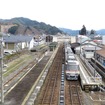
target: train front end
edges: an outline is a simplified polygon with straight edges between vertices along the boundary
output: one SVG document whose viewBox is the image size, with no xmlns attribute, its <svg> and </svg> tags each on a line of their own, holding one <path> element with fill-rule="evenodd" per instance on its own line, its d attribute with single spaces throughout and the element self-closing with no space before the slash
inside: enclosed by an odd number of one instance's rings
<svg viewBox="0 0 105 105">
<path fill-rule="evenodd" d="M 79 65 L 66 65 L 65 76 L 66 74 L 66 79 L 69 80 L 78 80 L 79 76 Z"/>
</svg>

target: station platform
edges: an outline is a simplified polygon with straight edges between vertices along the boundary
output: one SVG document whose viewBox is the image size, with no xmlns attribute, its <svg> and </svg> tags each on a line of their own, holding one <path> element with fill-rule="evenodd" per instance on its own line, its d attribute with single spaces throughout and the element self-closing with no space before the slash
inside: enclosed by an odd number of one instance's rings
<svg viewBox="0 0 105 105">
<path fill-rule="evenodd" d="M 80 78 L 82 89 L 86 91 L 87 92 L 92 91 L 90 90 L 94 91 L 92 90 L 98 90 L 101 85 L 102 85 L 102 78 L 101 77 L 93 76 L 89 71 L 89 70 L 86 66 L 86 64 L 82 63 L 80 58 L 81 57 L 77 56 L 76 57 L 79 62 L 80 70 Z M 94 71 L 95 73 L 97 72 L 95 71 Z"/>
</svg>

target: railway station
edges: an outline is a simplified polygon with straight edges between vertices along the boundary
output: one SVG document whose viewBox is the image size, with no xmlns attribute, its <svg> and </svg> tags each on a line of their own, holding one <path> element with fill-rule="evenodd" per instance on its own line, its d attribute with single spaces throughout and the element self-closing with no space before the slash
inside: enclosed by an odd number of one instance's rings
<svg viewBox="0 0 105 105">
<path fill-rule="evenodd" d="M 45 45 L 43 46 L 48 49 L 44 50 L 43 49 L 42 45 L 38 48 L 33 50 L 30 54 L 31 54 L 35 55 L 30 57 L 34 58 L 28 62 L 27 66 L 22 64 L 21 68 L 18 68 L 16 72 L 15 71 L 12 75 L 8 75 L 4 80 L 5 84 L 4 85 L 4 93 L 5 105 L 57 105 L 104 105 L 105 101 L 105 87 L 103 79 L 103 77 L 90 62 L 91 61 L 87 59 L 81 54 L 76 54 L 75 47 L 71 45 L 72 41 L 72 37 L 64 37 L 62 38 L 58 37 L 58 42 L 49 44 L 50 45 L 46 47 Z M 75 43 L 76 47 L 80 45 Z M 97 62 L 93 61 L 93 65 Z M 73 36 L 73 40 L 74 42 L 74 38 Z M 67 77 L 68 75 L 69 79 Z M 74 63 L 77 62 L 79 63 Z M 74 69 L 77 68 L 79 69 Z"/>
</svg>

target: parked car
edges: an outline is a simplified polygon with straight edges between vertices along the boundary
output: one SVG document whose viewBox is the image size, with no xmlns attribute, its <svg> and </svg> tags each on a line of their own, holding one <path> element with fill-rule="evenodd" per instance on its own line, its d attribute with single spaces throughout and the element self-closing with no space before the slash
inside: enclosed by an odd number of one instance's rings
<svg viewBox="0 0 105 105">
<path fill-rule="evenodd" d="M 9 67 L 5 64 L 3 64 L 3 68 Z"/>
<path fill-rule="evenodd" d="M 4 55 L 9 55 L 13 53 L 8 52 L 4 52 Z"/>
</svg>

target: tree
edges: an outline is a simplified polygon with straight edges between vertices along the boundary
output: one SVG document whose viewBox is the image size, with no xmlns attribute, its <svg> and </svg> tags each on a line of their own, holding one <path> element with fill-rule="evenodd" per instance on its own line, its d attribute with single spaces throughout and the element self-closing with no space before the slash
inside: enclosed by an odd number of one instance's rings
<svg viewBox="0 0 105 105">
<path fill-rule="evenodd" d="M 90 35 L 93 35 L 91 34 L 95 35 L 96 33 L 96 31 L 92 29 L 90 32 Z"/>
<path fill-rule="evenodd" d="M 8 29 L 8 33 L 12 34 L 16 34 L 15 33 L 18 28 L 18 26 L 12 26 L 12 27 Z"/>
<path fill-rule="evenodd" d="M 80 35 L 86 35 L 87 33 L 86 28 L 83 24 L 83 27 L 79 32 Z"/>
</svg>

